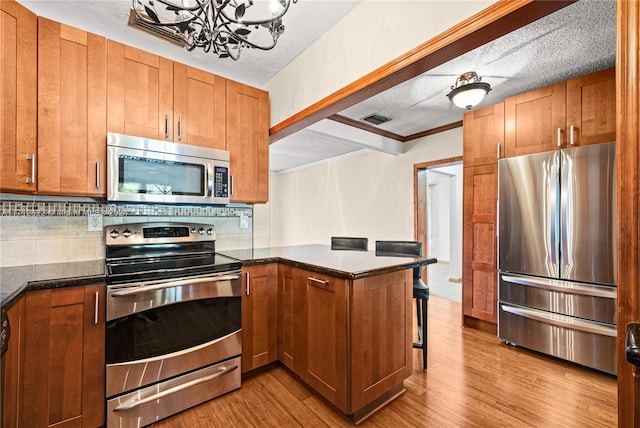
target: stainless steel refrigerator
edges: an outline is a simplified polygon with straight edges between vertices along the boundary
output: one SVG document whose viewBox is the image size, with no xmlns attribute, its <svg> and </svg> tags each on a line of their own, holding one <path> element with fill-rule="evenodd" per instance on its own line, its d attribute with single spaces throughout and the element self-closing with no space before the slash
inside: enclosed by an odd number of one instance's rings
<svg viewBox="0 0 640 428">
<path fill-rule="evenodd" d="M 616 375 L 616 337 L 617 307 L 615 143 L 606 143 L 504 159 L 499 160 L 498 239 L 499 244 L 498 325 L 499 336 L 503 341 Z"/>
</svg>

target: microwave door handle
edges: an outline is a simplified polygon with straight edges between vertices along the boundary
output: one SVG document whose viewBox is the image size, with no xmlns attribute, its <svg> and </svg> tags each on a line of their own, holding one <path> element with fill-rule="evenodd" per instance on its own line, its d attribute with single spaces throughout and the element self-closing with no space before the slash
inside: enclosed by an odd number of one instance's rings
<svg viewBox="0 0 640 428">
<path fill-rule="evenodd" d="M 206 168 L 205 175 L 205 185 L 207 189 L 207 195 L 208 197 L 212 197 L 213 189 L 213 174 L 212 169 L 210 165 L 209 164 Z"/>
</svg>

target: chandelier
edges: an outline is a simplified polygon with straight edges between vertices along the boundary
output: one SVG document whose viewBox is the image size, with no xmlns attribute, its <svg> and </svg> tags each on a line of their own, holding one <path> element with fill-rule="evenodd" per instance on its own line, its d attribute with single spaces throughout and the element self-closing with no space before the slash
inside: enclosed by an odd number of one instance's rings
<svg viewBox="0 0 640 428">
<path fill-rule="evenodd" d="M 288 10 L 291 3 L 297 3 L 297 0 L 132 0 L 133 8 L 138 18 L 148 25 L 164 27 L 173 31 L 183 40 L 186 48 L 190 51 L 201 47 L 206 53 L 211 52 L 221 58 L 239 59 L 242 49 L 247 48 L 270 50 L 275 46 L 279 37 L 285 30 L 282 18 Z"/>
<path fill-rule="evenodd" d="M 481 82 L 481 77 L 478 76 L 476 72 L 471 71 L 463 74 L 457 78 L 455 84 L 451 88 L 451 92 L 447 96 L 456 106 L 461 108 L 470 109 L 481 102 L 485 95 L 491 90 L 491 86 L 487 83 Z"/>
</svg>

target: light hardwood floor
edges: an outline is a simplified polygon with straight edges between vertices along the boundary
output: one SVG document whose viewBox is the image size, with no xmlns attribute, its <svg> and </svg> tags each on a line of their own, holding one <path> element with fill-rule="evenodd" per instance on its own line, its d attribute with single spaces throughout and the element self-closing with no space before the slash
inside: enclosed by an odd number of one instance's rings
<svg viewBox="0 0 640 428">
<path fill-rule="evenodd" d="M 474 330 L 460 328 L 461 303 L 433 297 L 429 301 L 429 336 L 428 371 L 422 372 L 419 350 L 414 350 L 414 374 L 404 382 L 408 391 L 358 426 L 366 427 L 615 427 L 617 423 L 617 391 L 615 378 L 528 351 L 502 344 L 497 338 Z M 153 428 L 200 427 L 344 427 L 352 425 L 299 382 L 283 367 L 277 365 L 243 381 L 241 389 L 155 424 Z"/>
</svg>

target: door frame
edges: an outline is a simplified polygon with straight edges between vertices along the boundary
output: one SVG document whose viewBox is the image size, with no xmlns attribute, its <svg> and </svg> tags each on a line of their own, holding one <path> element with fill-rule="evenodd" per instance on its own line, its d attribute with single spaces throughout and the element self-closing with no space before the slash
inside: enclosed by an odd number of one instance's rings
<svg viewBox="0 0 640 428">
<path fill-rule="evenodd" d="M 413 182 L 414 194 L 414 239 L 421 242 L 423 250 L 428 248 L 427 219 L 427 170 L 463 161 L 463 156 L 443 159 L 414 164 Z M 427 269 L 423 266 L 421 270 L 422 280 L 428 283 L 427 273 Z"/>
</svg>

